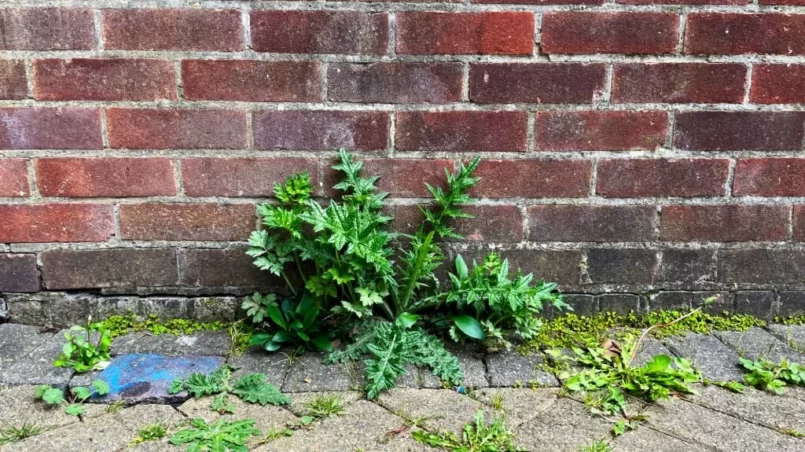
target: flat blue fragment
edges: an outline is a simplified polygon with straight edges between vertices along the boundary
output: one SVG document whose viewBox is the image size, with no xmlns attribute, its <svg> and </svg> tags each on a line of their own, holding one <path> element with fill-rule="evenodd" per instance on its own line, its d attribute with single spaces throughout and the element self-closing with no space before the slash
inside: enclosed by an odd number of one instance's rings
<svg viewBox="0 0 805 452">
<path fill-rule="evenodd" d="M 110 393 L 102 397 L 93 397 L 92 402 L 109 402 L 119 400 L 125 400 L 130 403 L 163 403 L 173 401 L 180 401 L 187 398 L 186 394 L 169 395 L 168 390 L 172 381 L 178 378 L 187 379 L 193 372 L 209 373 L 223 365 L 225 361 L 224 357 L 204 356 L 182 356 L 176 357 L 154 354 L 128 354 L 115 357 L 111 364 L 99 374 L 97 378 L 108 383 L 110 387 Z"/>
</svg>

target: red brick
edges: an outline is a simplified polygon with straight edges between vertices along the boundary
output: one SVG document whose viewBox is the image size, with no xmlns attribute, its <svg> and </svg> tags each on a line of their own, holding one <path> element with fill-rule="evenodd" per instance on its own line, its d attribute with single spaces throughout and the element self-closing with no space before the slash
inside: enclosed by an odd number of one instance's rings
<svg viewBox="0 0 805 452">
<path fill-rule="evenodd" d="M 688 15 L 685 37 L 685 53 L 694 54 L 744 54 L 749 53 L 795 55 L 805 54 L 805 15 L 791 15 L 771 13 L 765 14 L 709 13 L 693 13 Z"/>
<path fill-rule="evenodd" d="M 283 182 L 285 178 L 293 174 L 304 171 L 309 173 L 314 187 L 318 187 L 318 163 L 316 159 L 279 157 L 277 158 L 195 158 L 182 160 L 182 171 L 186 195 L 202 197 L 214 196 L 245 197 L 269 196 L 273 195 L 273 184 Z"/>
<path fill-rule="evenodd" d="M 0 60 L 0 99 L 25 99 L 28 94 L 28 88 L 25 70 L 24 61 L 20 60 Z"/>
<path fill-rule="evenodd" d="M 126 100 L 139 101 L 169 99 L 176 99 L 176 84 L 173 63 L 169 61 L 138 59 L 74 59 L 68 60 L 47 59 L 35 60 L 33 68 L 36 100 Z"/>
<path fill-rule="evenodd" d="M 120 206 L 120 224 L 122 237 L 127 240 L 159 240 L 182 241 L 206 240 L 213 241 L 245 241 L 255 226 L 255 207 L 251 204 L 201 204 L 195 203 L 175 204 L 147 203 L 145 204 L 125 204 Z"/>
<path fill-rule="evenodd" d="M 484 198 L 577 198 L 589 196 L 592 171 L 592 165 L 588 160 L 493 160 L 483 159 L 474 174 L 481 179 L 472 191 L 473 196 Z"/>
<path fill-rule="evenodd" d="M 464 237 L 464 241 L 493 243 L 508 242 L 520 242 L 523 238 L 523 218 L 519 207 L 514 205 L 475 205 L 464 207 L 464 211 L 474 218 L 455 220 L 449 224 L 456 232 Z M 423 217 L 420 207 L 416 205 L 400 205 L 393 209 L 394 213 L 393 230 L 405 233 L 414 233 L 422 222 Z"/>
<path fill-rule="evenodd" d="M 41 254 L 43 281 L 45 288 L 53 290 L 109 288 L 128 288 L 133 289 L 148 287 L 177 286 L 178 274 L 176 251 L 171 249 L 146 249 L 124 248 L 122 249 L 76 250 L 64 250 L 46 251 Z"/>
<path fill-rule="evenodd" d="M 101 134 L 100 111 L 94 108 L 80 108 L 67 107 L 63 108 L 0 108 L 0 149 L 99 149 L 103 147 Z"/>
<path fill-rule="evenodd" d="M 667 127 L 667 113 L 663 111 L 594 111 L 560 112 L 537 112 L 536 121 L 536 149 L 541 150 L 572 151 L 591 151 L 653 149 L 665 142 Z"/>
<path fill-rule="evenodd" d="M 616 3 L 632 5 L 734 5 L 739 6 L 746 5 L 752 1 L 750 0 L 616 0 Z"/>
<path fill-rule="evenodd" d="M 741 150 L 801 150 L 803 138 L 803 123 L 805 119 L 805 112 L 727 112 L 701 111 L 677 113 L 674 140 L 675 147 L 686 150 L 724 151 Z"/>
<path fill-rule="evenodd" d="M 326 150 L 330 150 L 342 147 L 351 150 L 379 150 L 388 148 L 389 113 L 374 111 L 263 111 L 255 113 L 253 121 L 255 146 L 259 149 Z"/>
<path fill-rule="evenodd" d="M 171 196 L 176 194 L 172 160 L 165 158 L 46 158 L 35 160 L 36 177 L 40 192 L 44 197 L 122 197 Z"/>
<path fill-rule="evenodd" d="M 522 111 L 447 111 L 443 112 L 397 112 L 395 145 L 398 150 L 475 151 L 482 152 L 507 151 L 526 151 L 527 115 Z"/>
<path fill-rule="evenodd" d="M 544 53 L 555 54 L 624 53 L 629 54 L 652 54 L 675 53 L 678 37 L 679 17 L 676 13 L 656 12 L 550 12 L 545 14 L 542 21 L 541 42 L 541 49 Z"/>
<path fill-rule="evenodd" d="M 605 80 L 605 69 L 603 64 L 550 63 L 528 64 L 498 63 L 471 64 L 469 78 L 470 100 L 476 103 L 562 103 L 588 104 L 592 102 L 599 91 L 603 91 Z"/>
<path fill-rule="evenodd" d="M 107 111 L 107 124 L 110 146 L 114 148 L 145 149 L 216 149 L 242 149 L 247 147 L 247 117 L 245 112 L 232 110 L 181 110 L 159 109 L 134 109 L 112 108 Z"/>
<path fill-rule="evenodd" d="M 357 64 L 344 63 L 330 65 L 328 72 L 328 98 L 333 101 L 369 103 L 444 103 L 460 101 L 462 90 L 462 66 L 458 63 L 385 63 Z"/>
<path fill-rule="evenodd" d="M 805 0 L 759 0 L 759 5 L 777 5 L 798 6 L 805 6 Z"/>
<path fill-rule="evenodd" d="M 634 64 L 616 65 L 614 70 L 612 102 L 619 103 L 743 103 L 747 68 L 741 64 L 700 64 L 666 63 L 664 64 Z"/>
<path fill-rule="evenodd" d="M 388 13 L 369 13 L 345 11 L 298 11 L 258 10 L 251 12 L 251 25 L 252 47 L 259 52 L 319 54 L 349 54 L 382 55 L 387 52 L 389 36 Z"/>
<path fill-rule="evenodd" d="M 793 207 L 793 240 L 800 242 L 805 241 L 805 206 L 801 205 L 797 205 Z M 798 283 L 801 279 L 801 276 L 797 280 Z"/>
<path fill-rule="evenodd" d="M 471 3 L 478 4 L 519 4 L 542 5 L 602 5 L 605 0 L 471 0 Z"/>
<path fill-rule="evenodd" d="M 750 92 L 750 99 L 752 103 L 769 104 L 796 104 L 805 103 L 805 65 L 787 65 L 757 64 L 753 67 L 752 85 Z"/>
<path fill-rule="evenodd" d="M 758 196 L 775 197 L 779 196 L 798 197 L 805 196 L 805 159 L 787 158 L 779 158 L 767 159 L 740 159 L 737 163 L 733 185 L 733 195 L 738 196 Z"/>
<path fill-rule="evenodd" d="M 36 255 L 32 254 L 0 254 L 0 292 L 10 293 L 15 292 L 19 293 L 24 292 L 38 292 L 40 289 L 39 272 L 37 268 Z"/>
<path fill-rule="evenodd" d="M 103 10 L 103 33 L 105 49 L 135 50 L 177 50 L 200 51 L 238 51 L 243 49 L 243 33 L 241 23 L 241 12 L 236 10 L 190 9 L 132 9 L 128 10 Z"/>
<path fill-rule="evenodd" d="M 364 163 L 362 174 L 366 177 L 371 176 L 379 176 L 378 186 L 381 191 L 389 192 L 391 197 L 408 198 L 428 198 L 432 196 L 425 186 L 426 183 L 434 187 L 446 188 L 445 169 L 453 171 L 455 167 L 454 161 L 445 159 L 366 159 Z M 334 182 L 336 177 L 330 176 Z M 337 177 L 341 176 L 340 172 Z"/>
<path fill-rule="evenodd" d="M 713 205 L 709 206 L 689 205 L 663 206 L 660 233 L 661 240 L 678 241 L 719 241 L 723 242 L 742 241 L 772 241 L 785 240 L 788 228 L 789 206 L 737 205 Z"/>
<path fill-rule="evenodd" d="M 436 12 L 405 12 L 397 14 L 397 53 L 402 54 L 493 54 L 532 55 L 534 48 L 534 18 L 532 13 L 524 12 L 492 12 L 470 13 Z"/>
<path fill-rule="evenodd" d="M 114 235 L 114 227 L 113 210 L 111 205 L 91 204 L 42 204 L 40 205 L 0 205 L 0 216 L 3 220 L 0 224 L 0 243 L 36 243 L 59 242 L 104 242 Z"/>
<path fill-rule="evenodd" d="M 285 102 L 313 102 L 321 100 L 322 96 L 320 66 L 319 62 L 303 61 L 202 60 L 183 60 L 182 66 L 184 89 L 184 97 L 189 100 L 211 100 Z"/>
<path fill-rule="evenodd" d="M 0 159 L 0 197 L 23 197 L 29 195 L 29 185 L 27 171 L 26 159 Z"/>
<path fill-rule="evenodd" d="M 225 292 L 230 293 L 232 287 L 251 289 L 247 293 L 256 291 L 277 292 L 288 291 L 285 281 L 280 277 L 258 269 L 253 263 L 254 259 L 246 255 L 246 249 L 240 248 L 229 249 L 185 249 L 179 251 L 180 285 L 192 287 L 200 287 L 204 290 L 211 288 L 227 288 Z M 299 286 L 305 283 L 299 280 Z"/>
<path fill-rule="evenodd" d="M 20 9 L 0 9 L 0 50 L 87 50 L 95 48 L 94 23 L 93 12 L 89 9 L 55 8 L 22 8 Z"/>
<path fill-rule="evenodd" d="M 628 242 L 654 240 L 655 236 L 656 207 L 652 206 L 600 206 L 578 205 L 536 205 L 528 207 L 529 229 L 528 240 L 540 242 L 550 241 L 561 242 Z"/>
<path fill-rule="evenodd" d="M 599 161 L 597 169 L 597 194 L 605 197 L 618 198 L 724 196 L 729 169 L 729 161 L 725 159 L 716 160 L 704 159 L 671 160 L 663 159 L 616 159 Z"/>
</svg>

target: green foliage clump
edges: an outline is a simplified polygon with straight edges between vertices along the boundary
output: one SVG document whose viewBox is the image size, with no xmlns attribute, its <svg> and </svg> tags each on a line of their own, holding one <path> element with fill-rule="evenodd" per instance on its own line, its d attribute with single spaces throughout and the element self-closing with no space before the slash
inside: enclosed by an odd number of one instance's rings
<svg viewBox="0 0 805 452">
<path fill-rule="evenodd" d="M 264 374 L 254 373 L 244 375 L 232 382 L 232 368 L 224 365 L 208 375 L 198 372 L 191 374 L 187 380 L 177 379 L 172 382 L 169 391 L 170 395 L 186 391 L 195 398 L 214 395 L 219 396 L 214 398 L 211 407 L 212 411 L 227 412 L 231 413 L 234 409 L 223 395 L 232 394 L 249 403 L 256 403 L 264 406 L 268 404 L 275 405 L 285 405 L 290 403 L 290 399 L 284 395 L 274 386 L 267 382 Z"/>
<path fill-rule="evenodd" d="M 257 293 L 243 301 L 242 308 L 251 319 L 252 323 L 256 325 L 262 325 L 261 332 L 256 333 L 251 336 L 250 345 L 260 346 L 265 350 L 271 352 L 278 350 L 286 343 L 300 343 L 319 350 L 328 351 L 332 350 L 330 334 L 321 331 L 322 324 L 318 321 L 321 307 L 307 291 L 296 306 L 290 299 L 284 298 L 281 306 L 277 303 L 275 294 L 262 295 Z"/>
<path fill-rule="evenodd" d="M 211 424 L 200 418 L 191 419 L 190 427 L 180 430 L 170 438 L 170 443 L 176 445 L 187 445 L 187 452 L 203 451 L 216 452 L 232 451 L 237 452 L 248 452 L 247 442 L 253 436 L 257 436 L 261 434 L 260 430 L 254 428 L 255 420 L 249 419 L 234 421 L 220 420 Z"/>
<path fill-rule="evenodd" d="M 100 370 L 106 367 L 111 359 L 110 353 L 112 340 L 111 332 L 103 327 L 101 323 L 91 323 L 91 318 L 86 326 L 75 325 L 71 327 L 69 331 L 65 332 L 65 338 L 67 342 L 63 345 L 62 350 L 54 362 L 54 366 L 72 368 L 78 373 L 82 373 L 94 370 Z M 95 342 L 91 339 L 94 333 L 98 336 Z"/>
<path fill-rule="evenodd" d="M 161 421 L 145 426 L 139 429 L 137 437 L 128 445 L 132 447 L 145 442 L 158 440 L 167 436 L 168 426 L 165 421 Z"/>
<path fill-rule="evenodd" d="M 783 359 L 779 365 L 765 359 L 755 360 L 751 360 L 744 358 L 739 359 L 741 365 L 745 370 L 745 374 L 743 380 L 746 384 L 762 390 L 773 392 L 779 394 L 783 394 L 785 385 L 801 386 L 805 386 L 805 366 Z"/>
<path fill-rule="evenodd" d="M 312 400 L 305 404 L 310 416 L 319 419 L 342 414 L 345 408 L 343 400 L 340 395 L 318 395 Z"/>
<path fill-rule="evenodd" d="M 35 424 L 25 422 L 19 426 L 11 426 L 1 429 L 0 430 L 0 446 L 14 442 L 20 441 L 27 438 L 38 435 L 44 431 L 45 429 Z"/>
<path fill-rule="evenodd" d="M 775 323 L 779 323 L 785 325 L 805 325 L 805 315 L 797 315 L 793 316 L 785 316 L 775 317 Z"/>
<path fill-rule="evenodd" d="M 144 319 L 140 319 L 132 313 L 125 315 L 118 315 L 109 317 L 100 323 L 100 328 L 109 331 L 112 339 L 122 336 L 130 332 L 147 332 L 153 335 L 171 334 L 174 335 L 188 335 L 203 331 L 220 331 L 228 329 L 232 323 L 218 321 L 212 322 L 198 322 L 193 320 L 183 319 L 176 319 L 162 320 L 156 315 L 151 315 Z"/>
<path fill-rule="evenodd" d="M 109 385 L 101 380 L 97 379 L 91 382 L 91 388 L 83 387 L 75 387 L 70 390 L 71 393 L 69 398 L 65 400 L 63 390 L 47 385 L 36 386 L 34 396 L 36 400 L 41 400 L 46 404 L 50 406 L 63 406 L 66 414 L 74 416 L 79 416 L 84 413 L 84 402 L 94 395 L 105 395 L 109 393 L 110 389 Z"/>
<path fill-rule="evenodd" d="M 591 444 L 579 450 L 582 452 L 610 452 L 613 450 L 611 445 L 609 444 L 607 440 L 603 439 Z"/>
<path fill-rule="evenodd" d="M 514 440 L 515 435 L 506 427 L 503 417 L 495 417 L 491 423 L 487 424 L 482 410 L 477 410 L 474 423 L 465 424 L 460 436 L 452 432 L 443 432 L 436 434 L 420 430 L 411 433 L 415 440 L 421 443 L 432 447 L 455 452 L 514 452 L 526 450 L 515 445 Z"/>
</svg>

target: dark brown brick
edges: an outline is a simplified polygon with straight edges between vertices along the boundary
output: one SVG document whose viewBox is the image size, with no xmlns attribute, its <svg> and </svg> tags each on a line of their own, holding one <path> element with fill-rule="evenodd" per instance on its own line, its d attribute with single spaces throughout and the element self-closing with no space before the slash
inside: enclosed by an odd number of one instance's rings
<svg viewBox="0 0 805 452">
<path fill-rule="evenodd" d="M 708 249 L 664 249 L 662 252 L 662 261 L 659 280 L 670 283 L 677 283 L 694 286 L 709 283 L 714 283 L 716 278 L 716 251 Z"/>
<path fill-rule="evenodd" d="M 442 103 L 455 102 L 461 100 L 462 84 L 462 66 L 457 63 L 398 63 L 382 63 L 360 64 L 344 63 L 330 64 L 328 71 L 328 96 L 331 101 L 368 103 Z"/>
<path fill-rule="evenodd" d="M 646 249 L 615 249 L 603 248 L 601 249 L 591 249 L 587 251 L 587 272 L 591 282 L 597 284 L 650 284 L 654 282 L 654 277 L 658 261 L 658 251 Z"/>
<path fill-rule="evenodd" d="M 176 192 L 172 161 L 167 158 L 45 158 L 35 160 L 36 179 L 41 195 L 47 197 L 119 197 L 174 196 Z"/>
<path fill-rule="evenodd" d="M 262 61 L 240 60 L 183 60 L 182 65 L 184 88 L 184 97 L 189 100 L 217 100 L 271 102 L 313 102 L 321 100 L 322 96 L 320 66 L 319 62 L 303 61 Z"/>
<path fill-rule="evenodd" d="M 685 53 L 694 54 L 745 54 L 750 53 L 792 55 L 805 55 L 805 15 L 768 13 L 761 14 L 713 13 L 688 13 L 685 37 Z"/>
<path fill-rule="evenodd" d="M 767 241 L 784 240 L 787 234 L 789 211 L 788 206 L 740 205 L 714 205 L 708 206 L 692 205 L 663 206 L 660 233 L 661 239 L 673 241 Z"/>
<path fill-rule="evenodd" d="M 173 62 L 147 59 L 75 59 L 68 60 L 54 59 L 34 60 L 33 71 L 36 100 L 125 100 L 136 101 L 159 100 L 176 100 L 176 81 Z"/>
<path fill-rule="evenodd" d="M 663 64 L 632 64 L 616 65 L 614 71 L 612 101 L 616 103 L 742 103 L 744 98 L 746 71 L 746 66 L 739 64 L 661 63 Z"/>
<path fill-rule="evenodd" d="M 674 140 L 675 147 L 686 150 L 722 151 L 743 150 L 800 150 L 803 142 L 803 124 L 805 124 L 805 112 L 730 112 L 701 111 L 677 113 Z"/>
<path fill-rule="evenodd" d="M 530 103 L 553 104 L 563 103 L 590 104 L 599 92 L 603 90 L 605 75 L 605 69 L 603 64 L 547 63 L 528 64 L 514 63 L 480 63 L 471 65 L 469 79 L 470 100 L 476 103 Z"/>
<path fill-rule="evenodd" d="M 523 111 L 447 111 L 443 112 L 397 112 L 395 147 L 399 150 L 477 151 L 482 152 L 507 151 L 525 151 L 527 135 L 527 114 Z"/>
<path fill-rule="evenodd" d="M 241 14 L 239 10 L 185 9 L 121 9 L 121 10 L 103 10 L 104 49 L 138 50 L 176 50 L 199 51 L 238 51 L 243 49 L 243 33 L 241 23 Z"/>
<path fill-rule="evenodd" d="M 120 206 L 120 225 L 122 237 L 127 240 L 160 240 L 183 241 L 203 240 L 214 241 L 245 241 L 255 226 L 255 207 L 251 204 L 201 204 L 197 203 L 175 204 L 145 203 L 143 204 L 125 204 Z"/>
<path fill-rule="evenodd" d="M 389 192 L 391 197 L 408 198 L 422 198 L 431 196 L 425 185 L 427 183 L 434 187 L 446 187 L 445 169 L 452 171 L 455 166 L 454 161 L 445 159 L 370 159 L 364 160 L 363 173 L 364 177 L 371 176 L 379 176 L 378 187 L 381 191 Z M 332 181 L 336 179 L 335 175 L 328 176 Z M 325 184 L 330 187 L 333 184 Z"/>
<path fill-rule="evenodd" d="M 528 240 L 540 242 L 548 241 L 565 242 L 621 242 L 654 240 L 655 236 L 656 208 L 652 206 L 600 206 L 578 205 L 537 205 L 528 207 L 529 227 Z"/>
<path fill-rule="evenodd" d="M 805 242 L 805 205 L 797 205 L 793 207 L 793 240 L 800 242 Z"/>
<path fill-rule="evenodd" d="M 650 311 L 674 310 L 689 310 L 701 306 L 703 300 L 711 297 L 715 297 L 714 304 L 705 308 L 705 312 L 710 312 L 720 314 L 724 311 L 734 311 L 733 299 L 728 293 L 722 292 L 704 292 L 700 291 L 696 292 L 688 291 L 666 291 L 658 293 L 649 299 L 648 306 Z"/>
<path fill-rule="evenodd" d="M 532 273 L 535 281 L 542 280 L 559 284 L 578 285 L 580 281 L 580 275 L 582 260 L 582 252 L 577 250 L 541 250 L 515 249 L 513 250 L 494 250 L 503 258 L 509 260 L 509 267 L 513 275 L 519 270 L 524 274 Z M 474 260 L 480 263 L 491 250 L 466 250 L 459 253 L 469 265 Z M 456 272 L 450 262 L 450 272 Z"/>
<path fill-rule="evenodd" d="M 44 287 L 51 290 L 107 288 L 120 287 L 128 288 L 145 287 L 176 286 L 178 279 L 175 250 L 167 249 L 129 249 L 75 250 L 48 251 L 41 254 Z"/>
<path fill-rule="evenodd" d="M 631 5 L 709 5 L 734 5 L 739 6 L 751 3 L 751 0 L 616 0 L 616 3 Z"/>
<path fill-rule="evenodd" d="M 736 284 L 781 284 L 802 283 L 802 274 L 805 274 L 805 251 L 801 250 L 767 249 L 735 249 L 735 250 L 718 250 L 718 279 L 719 283 Z"/>
<path fill-rule="evenodd" d="M 775 315 L 784 317 L 791 316 L 797 316 L 802 315 L 802 312 L 805 311 L 805 291 L 781 291 L 779 294 L 779 302 L 774 311 Z"/>
<path fill-rule="evenodd" d="M 194 249 L 180 250 L 179 254 L 180 280 L 180 285 L 184 286 L 208 288 L 219 287 L 245 287 L 253 290 L 266 289 L 275 289 L 283 287 L 285 284 L 281 277 L 277 277 L 266 271 L 262 271 L 253 265 L 253 258 L 247 256 L 244 249 L 237 248 L 235 249 Z"/>
<path fill-rule="evenodd" d="M 139 109 L 112 108 L 107 110 L 107 123 L 110 146 L 114 148 L 145 149 L 243 149 L 248 146 L 247 133 L 247 116 L 245 112 L 233 110 L 201 110 Z"/>
<path fill-rule="evenodd" d="M 742 291 L 735 293 L 734 304 L 736 312 L 752 315 L 761 319 L 772 320 L 774 316 L 777 294 L 771 291 Z"/>
<path fill-rule="evenodd" d="M 14 100 L 27 98 L 28 94 L 28 88 L 25 70 L 24 61 L 20 60 L 0 60 L 0 99 L 9 99 Z"/>
<path fill-rule="evenodd" d="M 92 10 L 88 9 L 60 8 L 9 8 L 0 10 L 0 50 L 86 50 L 95 49 L 94 23 Z"/>
<path fill-rule="evenodd" d="M 481 179 L 471 192 L 473 196 L 484 198 L 510 198 L 514 197 L 533 198 L 577 198 L 589 196 L 592 172 L 592 164 L 587 160 L 493 160 L 483 159 L 474 175 Z"/>
<path fill-rule="evenodd" d="M 592 151 L 653 149 L 664 144 L 666 135 L 668 119 L 665 111 L 552 111 L 537 113 L 535 131 L 536 149 L 541 150 L 568 151 Z"/>
<path fill-rule="evenodd" d="M 350 150 L 380 150 L 388 148 L 389 115 L 385 112 L 371 111 L 263 111 L 254 113 L 254 134 L 255 146 L 259 149 L 324 150 L 343 148 Z"/>
<path fill-rule="evenodd" d="M 740 159 L 737 163 L 733 185 L 733 195 L 738 196 L 764 196 L 768 197 L 787 196 L 805 196 L 805 159 L 787 158 L 780 158 L 764 159 Z"/>
<path fill-rule="evenodd" d="M 91 204 L 40 204 L 36 205 L 0 205 L 0 216 L 3 220 L 0 224 L 0 243 L 37 243 L 60 242 L 100 242 L 107 241 L 114 233 L 113 209 L 111 205 Z"/>
<path fill-rule="evenodd" d="M 723 159 L 715 160 L 703 159 L 670 160 L 664 159 L 615 159 L 599 161 L 597 169 L 597 184 L 596 193 L 605 197 L 622 198 L 645 197 L 678 197 L 723 196 L 729 171 L 729 160 Z"/>
<path fill-rule="evenodd" d="M 100 110 L 93 108 L 76 108 L 72 107 L 58 108 L 22 108 L 0 108 L 0 149 L 99 149 L 103 147 L 101 133 Z"/>
<path fill-rule="evenodd" d="M 243 197 L 272 196 L 274 184 L 283 182 L 286 177 L 299 172 L 305 171 L 309 173 L 314 187 L 318 186 L 318 164 L 316 159 L 279 157 L 275 158 L 194 158 L 182 160 L 182 171 L 186 196 L 212 196 Z"/>
<path fill-rule="evenodd" d="M 679 20 L 678 14 L 669 12 L 548 12 L 543 16 L 541 35 L 541 51 L 550 54 L 581 54 L 604 53 L 646 54 L 658 54 L 675 53 L 678 38 Z"/>
<path fill-rule="evenodd" d="M 609 294 L 603 294 L 596 297 L 597 303 L 601 312 L 613 312 L 623 315 L 627 315 L 631 313 L 637 313 L 641 312 L 641 306 L 648 305 L 644 297 L 639 295 L 620 293 L 613 293 Z"/>
<path fill-rule="evenodd" d="M 753 103 L 768 104 L 798 104 L 805 103 L 805 65 L 789 65 L 755 64 L 753 68 L 752 84 L 750 92 L 750 99 Z"/>
<path fill-rule="evenodd" d="M 25 159 L 0 159 L 0 197 L 22 197 L 29 196 L 29 185 L 27 169 L 27 164 Z"/>
<path fill-rule="evenodd" d="M 37 268 L 36 256 L 32 254 L 0 254 L 0 293 L 29 292 L 38 292 L 40 288 L 39 272 Z"/>
<path fill-rule="evenodd" d="M 463 236 L 466 241 L 475 242 L 518 242 L 523 240 L 523 218 L 519 207 L 512 205 L 472 205 L 462 209 L 474 218 L 455 220 L 452 225 L 457 233 Z"/>
<path fill-rule="evenodd" d="M 490 12 L 468 13 L 438 12 L 403 12 L 397 14 L 397 53 L 402 54 L 493 54 L 532 55 L 534 47 L 534 18 L 531 12 Z"/>
<path fill-rule="evenodd" d="M 389 36 L 388 13 L 370 13 L 346 11 L 299 11 L 257 10 L 251 12 L 251 25 L 252 47 L 259 52 L 318 54 L 327 54 L 382 55 L 387 52 Z"/>
<path fill-rule="evenodd" d="M 476 4 L 519 4 L 542 5 L 600 5 L 604 3 L 604 0 L 471 0 L 471 3 Z"/>
</svg>

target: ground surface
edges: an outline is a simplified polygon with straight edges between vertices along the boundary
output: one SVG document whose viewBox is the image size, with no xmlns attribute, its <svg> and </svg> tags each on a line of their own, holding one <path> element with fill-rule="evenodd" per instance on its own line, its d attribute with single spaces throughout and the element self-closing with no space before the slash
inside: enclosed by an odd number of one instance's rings
<svg viewBox="0 0 805 452">
<path fill-rule="evenodd" d="M 359 392 L 361 371 L 355 366 L 324 366 L 316 353 L 294 357 L 284 354 L 267 355 L 256 351 L 230 357 L 230 343 L 227 334 L 203 333 L 190 336 L 153 336 L 137 333 L 118 338 L 113 345 L 113 355 L 122 361 L 128 354 L 156 354 L 164 357 L 203 356 L 240 367 L 240 372 L 261 372 L 291 397 L 293 404 L 285 407 L 246 405 L 235 399 L 236 415 L 225 415 L 233 419 L 253 418 L 262 432 L 291 428 L 295 433 L 263 444 L 251 444 L 253 451 L 418 451 L 434 450 L 414 442 L 405 420 L 420 419 L 418 427 L 429 431 L 460 430 L 481 408 L 492 418 L 495 393 L 501 394 L 507 425 L 517 434 L 516 442 L 528 451 L 576 451 L 608 436 L 615 419 L 592 415 L 580 401 L 558 395 L 559 380 L 542 369 L 543 356 L 508 354 L 476 355 L 456 350 L 466 375 L 465 386 L 473 388 L 467 396 L 443 387 L 430 374 L 414 369 L 399 382 L 401 387 L 383 394 L 377 401 L 366 401 Z M 209 400 L 189 400 L 185 397 L 169 397 L 155 385 L 126 398 L 139 403 L 112 412 L 107 404 L 90 404 L 82 418 L 67 416 L 57 409 L 48 409 L 32 398 L 35 384 L 50 384 L 65 387 L 86 385 L 95 375 L 73 375 L 72 371 L 51 366 L 64 340 L 60 333 L 42 333 L 35 327 L 5 324 L 0 325 L 0 430 L 32 422 L 48 430 L 36 436 L 0 447 L 0 451 L 96 451 L 135 450 L 140 451 L 185 450 L 164 440 L 130 446 L 140 428 L 161 420 L 173 426 L 195 416 L 213 420 L 220 416 L 209 410 Z M 790 428 L 805 433 L 805 390 L 790 388 L 781 397 L 749 389 L 743 394 L 734 394 L 713 386 L 701 386 L 696 395 L 637 409 L 648 415 L 648 424 L 611 441 L 614 451 L 805 451 L 805 440 L 781 432 Z M 711 336 L 691 334 L 685 337 L 645 343 L 637 360 L 645 360 L 660 352 L 689 357 L 708 379 L 717 380 L 739 380 L 743 373 L 735 366 L 739 355 L 750 357 L 761 355 L 805 361 L 797 350 L 805 350 L 805 327 L 772 327 L 740 333 L 721 333 Z M 321 392 L 338 393 L 345 405 L 344 413 L 303 426 L 300 419 L 307 414 L 305 404 Z"/>
</svg>

